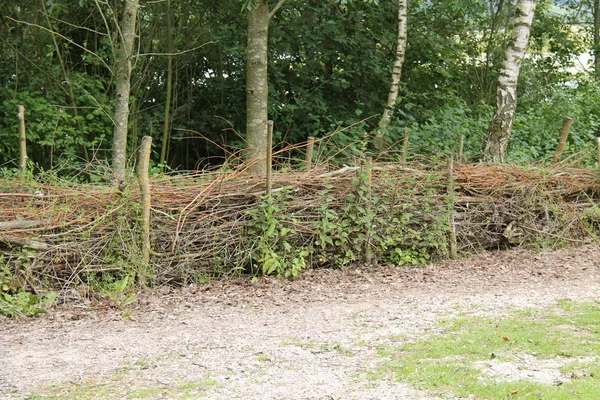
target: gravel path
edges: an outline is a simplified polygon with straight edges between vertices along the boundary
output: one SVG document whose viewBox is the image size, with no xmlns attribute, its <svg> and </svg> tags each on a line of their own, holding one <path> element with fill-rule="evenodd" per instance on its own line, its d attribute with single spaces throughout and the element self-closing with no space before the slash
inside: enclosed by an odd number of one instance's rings
<svg viewBox="0 0 600 400">
<path fill-rule="evenodd" d="M 110 392 L 81 398 L 134 398 L 147 388 L 144 398 L 275 399 L 305 400 L 396 399 L 426 400 L 435 397 L 390 380 L 370 381 L 365 374 L 380 362 L 376 348 L 403 334 L 407 339 L 436 334 L 436 320 L 461 315 L 499 315 L 515 307 L 541 307 L 553 304 L 559 299 L 600 300 L 600 248 L 592 245 L 554 252 L 532 253 L 520 250 L 486 254 L 469 259 L 421 268 L 369 268 L 340 271 L 314 269 L 295 282 L 262 279 L 254 283 L 247 280 L 231 280 L 179 289 L 161 288 L 152 293 L 139 294 L 137 303 L 124 312 L 83 305 L 59 307 L 51 314 L 28 320 L 0 319 L 0 399 L 21 399 L 52 392 L 59 398 L 73 398 L 73 388 L 109 388 Z"/>
</svg>

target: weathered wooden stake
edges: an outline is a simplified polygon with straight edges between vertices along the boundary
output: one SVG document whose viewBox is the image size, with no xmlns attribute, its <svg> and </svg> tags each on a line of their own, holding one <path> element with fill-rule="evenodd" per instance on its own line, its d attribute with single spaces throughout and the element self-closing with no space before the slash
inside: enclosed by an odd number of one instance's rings
<svg viewBox="0 0 600 400">
<path fill-rule="evenodd" d="M 451 203 L 450 205 L 451 207 L 449 219 L 450 227 L 449 239 L 450 251 L 450 259 L 454 260 L 458 259 L 457 248 L 456 226 L 454 219 L 455 218 L 454 211 L 454 180 L 453 176 L 454 172 L 453 158 L 449 156 L 448 161 L 448 184 L 447 193 Z"/>
<path fill-rule="evenodd" d="M 462 135 L 460 137 L 459 149 L 458 156 L 458 161 L 460 162 L 464 162 L 464 145 L 465 137 L 466 136 Z"/>
<path fill-rule="evenodd" d="M 368 156 L 370 157 L 366 157 L 365 171 L 366 175 L 367 193 L 367 202 L 366 207 L 367 213 L 371 214 L 372 206 L 372 178 L 373 164 L 372 157 Z M 373 253 L 371 245 L 371 229 L 373 225 L 373 221 L 370 221 L 369 231 L 367 238 L 365 252 L 366 263 L 369 264 L 373 261 Z"/>
<path fill-rule="evenodd" d="M 20 178 L 24 179 L 26 174 L 28 157 L 27 154 L 26 136 L 25 117 L 25 111 L 23 105 L 17 105 L 18 111 L 17 115 L 19 122 L 19 133 L 20 155 L 20 165 L 19 163 L 20 171 Z"/>
<path fill-rule="evenodd" d="M 600 137 L 597 137 L 596 139 L 597 143 L 597 147 L 598 161 L 598 167 L 600 170 Z"/>
<path fill-rule="evenodd" d="M 315 139 L 314 137 L 308 137 L 307 148 L 306 152 L 305 165 L 305 170 L 309 172 L 312 168 L 313 152 L 314 147 Z"/>
<path fill-rule="evenodd" d="M 555 153 L 553 161 L 555 164 L 559 162 L 565 147 L 571 125 L 573 124 L 573 118 L 567 117 L 564 122 L 560 137 L 558 146 Z"/>
<path fill-rule="evenodd" d="M 143 206 L 142 217 L 142 266 L 138 275 L 139 283 L 144 287 L 147 282 L 147 275 L 149 266 L 151 245 L 150 244 L 150 226 L 151 196 L 149 178 L 148 174 L 149 170 L 149 164 L 151 149 L 152 137 L 148 136 L 143 136 L 138 155 L 137 169 L 137 173 L 140 185 Z"/>
<path fill-rule="evenodd" d="M 402 163 L 406 163 L 407 157 L 408 145 L 409 143 L 410 133 L 409 131 L 405 131 L 403 142 L 402 153 L 401 157 L 401 161 Z"/>
<path fill-rule="evenodd" d="M 371 156 L 367 156 L 366 159 L 365 171 L 366 173 L 367 181 L 369 192 L 369 196 L 371 192 L 372 180 L 373 162 Z"/>
<path fill-rule="evenodd" d="M 266 161 L 266 194 L 271 196 L 272 188 L 272 154 L 273 132 L 273 122 L 274 121 L 270 120 L 266 123 L 268 124 L 267 135 Z"/>
</svg>

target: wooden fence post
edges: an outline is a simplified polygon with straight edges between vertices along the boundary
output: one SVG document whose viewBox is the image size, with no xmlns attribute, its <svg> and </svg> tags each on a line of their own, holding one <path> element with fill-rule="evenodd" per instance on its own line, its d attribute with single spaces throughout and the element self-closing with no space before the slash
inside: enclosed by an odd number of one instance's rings
<svg viewBox="0 0 600 400">
<path fill-rule="evenodd" d="M 366 157 L 365 171 L 366 175 L 367 195 L 367 199 L 366 210 L 369 215 L 371 215 L 373 206 L 372 201 L 372 191 L 373 169 L 373 162 L 371 156 Z M 365 260 L 367 264 L 371 264 L 373 257 L 373 252 L 371 244 L 371 236 L 373 224 L 373 220 L 371 220 L 368 229 L 367 239 L 365 247 Z"/>
<path fill-rule="evenodd" d="M 555 153 L 553 161 L 555 164 L 559 162 L 565 147 L 571 125 L 573 124 L 573 118 L 567 117 L 564 122 L 560 137 L 558 146 Z"/>
<path fill-rule="evenodd" d="M 138 277 L 140 285 L 145 286 L 147 283 L 147 277 L 150 259 L 150 222 L 151 200 L 151 196 L 149 178 L 149 164 L 151 149 L 152 137 L 148 136 L 143 136 L 138 155 L 138 159 L 136 171 L 138 176 L 143 205 L 142 218 L 142 267 L 139 272 Z"/>
<path fill-rule="evenodd" d="M 272 154 L 273 132 L 273 121 L 269 120 L 267 123 L 268 130 L 267 131 L 267 137 L 266 160 L 266 194 L 270 196 L 272 191 Z"/>
<path fill-rule="evenodd" d="M 596 139 L 597 143 L 597 147 L 598 161 L 598 167 L 600 170 L 600 137 L 597 137 Z"/>
<path fill-rule="evenodd" d="M 450 227 L 449 238 L 450 253 L 449 255 L 451 260 L 455 260 L 458 259 L 457 248 L 456 226 L 454 219 L 455 218 L 454 211 L 454 171 L 453 158 L 449 156 L 448 161 L 448 183 L 447 194 L 451 202 L 451 208 L 449 218 Z"/>
<path fill-rule="evenodd" d="M 459 149 L 458 156 L 458 161 L 462 163 L 463 161 L 464 163 L 464 145 L 465 137 L 466 136 L 462 135 L 460 137 Z"/>
<path fill-rule="evenodd" d="M 26 135 L 25 118 L 25 113 L 24 106 L 18 104 L 17 108 L 18 112 L 17 116 L 19 121 L 19 133 L 20 155 L 20 165 L 19 163 L 20 171 L 20 177 L 22 181 L 25 177 L 27 169 L 27 163 L 28 159 L 27 154 Z"/>
<path fill-rule="evenodd" d="M 311 136 L 312 137 L 308 137 L 307 148 L 306 152 L 305 165 L 305 171 L 310 171 L 312 168 L 313 152 L 315 140 L 315 138 Z"/>
<path fill-rule="evenodd" d="M 401 160 L 402 163 L 405 164 L 407 159 L 408 144 L 409 144 L 410 133 L 409 131 L 405 131 L 404 136 L 402 149 Z"/>
</svg>

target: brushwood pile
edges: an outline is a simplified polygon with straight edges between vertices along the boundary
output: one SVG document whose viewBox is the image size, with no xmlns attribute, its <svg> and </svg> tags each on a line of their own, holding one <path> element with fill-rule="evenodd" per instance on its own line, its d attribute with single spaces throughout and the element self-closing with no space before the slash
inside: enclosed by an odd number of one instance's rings
<svg viewBox="0 0 600 400">
<path fill-rule="evenodd" d="M 317 168 L 309 172 L 274 173 L 271 196 L 265 194 L 265 181 L 238 171 L 162 175 L 151 178 L 151 252 L 149 266 L 141 263 L 141 192 L 133 179 L 123 192 L 106 185 L 0 181 L 0 257 L 3 267 L 35 288 L 65 289 L 76 286 L 103 275 L 134 275 L 143 269 L 153 283 L 178 285 L 216 277 L 244 274 L 296 277 L 306 268 L 328 267 L 337 268 L 353 265 L 406 265 L 426 263 L 449 257 L 450 234 L 454 231 L 459 256 L 509 247 L 554 248 L 596 241 L 600 228 L 600 172 L 591 169 L 494 166 L 479 164 L 456 164 L 451 175 L 443 165 L 381 163 L 365 167 L 346 167 L 329 171 Z"/>
</svg>

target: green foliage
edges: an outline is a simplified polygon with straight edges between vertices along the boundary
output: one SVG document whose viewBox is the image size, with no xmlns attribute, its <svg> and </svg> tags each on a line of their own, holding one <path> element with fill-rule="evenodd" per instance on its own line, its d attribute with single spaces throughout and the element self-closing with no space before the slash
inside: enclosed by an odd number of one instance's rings
<svg viewBox="0 0 600 400">
<path fill-rule="evenodd" d="M 296 232 L 293 227 L 294 219 L 288 215 L 286 200 L 293 196 L 293 189 L 284 189 L 283 191 L 275 193 L 271 196 L 264 196 L 257 208 L 248 211 L 248 233 L 255 239 L 251 246 L 252 250 L 249 261 L 253 266 L 253 272 L 265 275 L 275 275 L 279 277 L 292 278 L 298 277 L 300 273 L 306 266 L 306 258 L 309 253 L 307 249 L 301 247 L 295 240 Z"/>
<path fill-rule="evenodd" d="M 102 146 L 110 135 L 112 127 L 108 118 L 111 108 L 101 91 L 103 82 L 94 82 L 101 86 L 92 88 L 90 84 L 83 84 L 80 89 L 84 92 L 79 98 L 82 109 L 74 109 L 60 105 L 65 99 L 53 99 L 36 90 L 19 92 L 15 97 L 3 101 L 2 106 L 5 111 L 4 118 L 0 117 L 0 146 L 2 157 L 1 164 L 18 158 L 18 151 L 17 120 L 16 115 L 17 105 L 25 106 L 25 112 L 28 146 L 28 153 L 30 160 L 44 169 L 50 168 L 64 161 L 81 163 L 79 158 L 83 156 L 82 149 L 94 150 Z"/>
<path fill-rule="evenodd" d="M 23 286 L 25 284 L 15 276 L 10 266 L 6 265 L 4 258 L 0 257 L 0 265 L 2 265 L 0 272 L 0 314 L 13 318 L 22 316 L 29 317 L 48 312 L 45 310 L 52 305 L 56 299 L 56 293 L 52 292 L 42 296 L 28 292 Z"/>
<path fill-rule="evenodd" d="M 29 317 L 48 312 L 47 308 L 53 304 L 56 298 L 56 293 L 52 292 L 44 296 L 40 296 L 23 290 L 20 290 L 15 293 L 11 294 L 4 292 L 0 293 L 0 313 L 9 317 L 15 317 L 22 316 Z"/>
<path fill-rule="evenodd" d="M 8 1 L 0 12 L 0 72 L 0 166 L 14 166 L 17 157 L 16 104 L 25 105 L 31 159 L 36 168 L 45 169 L 66 162 L 71 167 L 97 160 L 110 161 L 113 123 L 114 87 L 111 68 L 117 29 L 108 15 L 119 15 L 121 4 L 108 1 L 106 11 L 91 1 L 66 2 L 56 1 L 46 2 L 51 26 L 37 5 Z M 361 140 L 374 134 L 388 92 L 396 45 L 397 3 L 371 0 L 311 0 L 287 2 L 271 20 L 269 51 L 269 115 L 275 122 L 275 143 L 303 143 L 308 136 L 324 137 L 336 131 L 331 144 L 359 149 Z M 495 87 L 514 12 L 514 2 L 445 0 L 437 2 L 414 0 L 409 7 L 408 47 L 402 73 L 401 92 L 395 117 L 385 136 L 394 151 L 406 130 L 410 130 L 412 152 L 455 154 L 459 136 L 465 135 L 467 158 L 477 160 L 495 100 Z M 244 147 L 246 12 L 257 0 L 179 1 L 168 10 L 162 2 L 151 2 L 140 9 L 140 54 L 168 52 L 170 43 L 179 54 L 171 59 L 175 71 L 168 164 L 172 169 L 194 169 L 221 163 L 235 148 Z M 531 37 L 530 54 L 521 73 L 515 141 L 510 150 L 514 161 L 546 157 L 554 147 L 560 122 L 569 112 L 576 119 L 569 148 L 587 151 L 590 136 L 597 134 L 598 117 L 594 106 L 598 91 L 588 72 L 572 75 L 578 56 L 592 48 L 589 3 L 539 1 Z M 160 138 L 164 121 L 167 57 L 138 56 L 134 62 L 129 150 L 133 152 L 142 134 Z M 170 37 L 164 28 L 167 17 L 174 23 Z M 105 179 L 95 173 L 89 179 Z M 354 126 L 341 132 L 340 126 Z M 74 173 L 66 168 L 61 174 Z"/>
<path fill-rule="evenodd" d="M 570 132 L 564 157 L 578 153 L 582 153 L 582 161 L 588 166 L 597 166 L 597 161 L 595 155 L 595 137 L 600 136 L 600 111 L 593 105 L 600 101 L 600 87 L 598 81 L 591 79 L 583 79 L 569 84 L 557 83 L 533 94 L 526 92 L 520 101 L 522 108 L 515 121 L 513 136 L 510 146 L 510 156 L 513 160 L 522 161 L 534 159 L 547 159 L 553 155 L 557 145 L 564 119 L 568 116 L 574 119 Z"/>
<path fill-rule="evenodd" d="M 272 101 L 269 111 L 277 125 L 282 141 L 292 143 L 306 140 L 307 136 L 325 136 L 341 126 L 348 126 L 374 114 L 380 113 L 387 95 L 396 27 L 394 2 L 383 2 L 379 5 L 356 0 L 343 5 L 335 0 L 311 0 L 304 2 L 290 2 L 281 9 L 273 26 L 269 69 Z M 359 138 L 350 133 L 362 132 L 358 130 L 337 135 L 343 146 L 345 142 L 352 142 Z"/>
<path fill-rule="evenodd" d="M 332 184 L 327 184 L 319 194 L 321 201 L 312 219 L 313 233 L 311 238 L 294 228 L 300 216 L 296 216 L 291 201 L 293 194 L 292 189 L 285 189 L 261 200 L 257 207 L 248 211 L 247 231 L 244 235 L 252 238 L 246 245 L 250 250 L 249 261 L 252 266 L 252 273 L 285 277 L 295 277 L 305 268 L 312 264 L 344 267 L 357 262 L 369 263 L 376 262 L 398 265 L 411 265 L 422 264 L 446 255 L 449 209 L 436 194 L 444 187 L 433 178 L 408 177 L 399 181 L 397 173 L 386 177 L 383 171 L 378 178 L 377 183 L 369 182 L 367 174 L 363 170 L 353 179 L 351 188 L 342 197 Z"/>
<path fill-rule="evenodd" d="M 483 103 L 475 107 L 468 106 L 464 100 L 453 94 L 447 94 L 436 99 L 437 107 L 432 110 L 427 110 L 421 103 L 426 100 L 424 95 L 408 95 L 403 99 L 401 107 L 398 111 L 401 121 L 388 129 L 384 136 L 388 143 L 395 143 L 397 147 L 401 142 L 406 131 L 410 132 L 410 153 L 423 154 L 438 154 L 455 155 L 458 151 L 461 136 L 465 136 L 464 149 L 464 154 L 467 159 L 474 160 L 479 158 L 481 154 L 481 143 L 489 125 L 493 112 L 492 107 Z"/>
<path fill-rule="evenodd" d="M 342 267 L 356 261 L 372 262 L 371 258 L 375 256 L 386 262 L 384 253 L 390 243 L 394 241 L 394 238 L 388 237 L 382 238 L 380 229 L 391 225 L 384 211 L 385 205 L 379 196 L 373 194 L 373 185 L 366 173 L 362 170 L 357 177 L 353 179 L 353 190 L 347 193 L 345 201 L 338 211 L 330 209 L 335 198 L 329 195 L 326 191 L 321 194 L 326 200 L 321 207 L 321 220 L 317 222 L 318 240 L 314 243 L 320 250 L 320 260 L 325 261 L 333 261 L 334 265 Z"/>
<path fill-rule="evenodd" d="M 96 286 L 95 290 L 97 290 L 108 299 L 112 306 L 121 309 L 133 303 L 136 299 L 136 295 L 133 291 L 133 287 L 135 280 L 135 276 L 131 274 L 126 275 L 121 278 L 116 277 L 112 275 L 105 274 Z"/>
<path fill-rule="evenodd" d="M 426 250 L 422 248 L 418 248 L 414 245 L 409 248 L 404 249 L 397 247 L 393 248 L 389 255 L 391 264 L 402 266 L 405 265 L 415 265 L 424 264 L 429 261 L 430 257 Z"/>
</svg>

